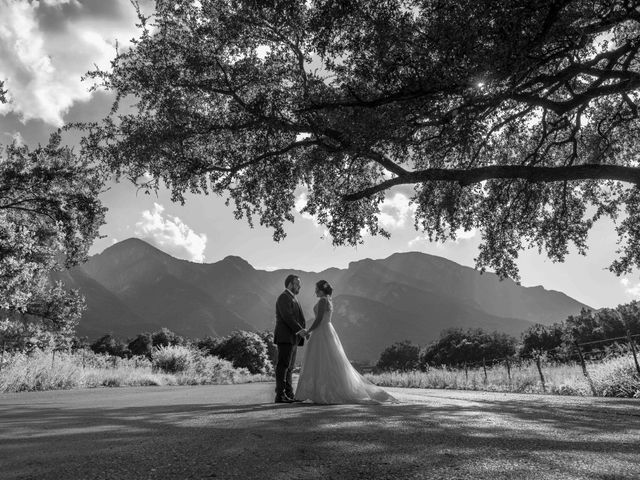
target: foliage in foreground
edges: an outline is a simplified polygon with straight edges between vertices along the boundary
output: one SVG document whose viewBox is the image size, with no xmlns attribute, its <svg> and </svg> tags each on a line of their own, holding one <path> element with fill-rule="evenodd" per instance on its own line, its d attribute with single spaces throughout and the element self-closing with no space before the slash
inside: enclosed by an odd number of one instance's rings
<svg viewBox="0 0 640 480">
<path fill-rule="evenodd" d="M 87 74 L 120 99 L 136 97 L 136 109 L 114 108 L 105 122 L 87 124 L 82 153 L 151 190 L 165 183 L 176 200 L 184 200 L 185 194 L 213 192 L 229 198 L 238 217 L 273 228 L 276 241 L 284 237 L 284 224 L 293 220 L 295 192 L 300 186 L 308 191 L 305 212 L 315 214 L 337 244 L 358 244 L 368 233 L 386 235 L 380 215 L 386 192 L 397 185 L 415 186 L 416 226 L 434 240 L 455 239 L 457 231 L 478 229 L 481 239 L 476 265 L 516 279 L 518 252 L 528 247 L 538 248 L 555 261 L 563 261 L 571 244 L 584 254 L 588 232 L 599 217 L 626 216 L 615 226 L 620 240 L 618 256 L 610 268 L 619 275 L 639 266 L 640 176 L 637 160 L 639 151 L 640 19 L 636 2 L 625 0 L 486 0 L 426 1 L 422 0 L 278 2 L 207 0 L 157 1 L 154 15 L 140 18 L 140 34 L 130 48 L 117 51 L 110 69 Z"/>
<path fill-rule="evenodd" d="M 59 280 L 65 274 L 57 272 L 85 261 L 90 246 L 99 233 L 99 228 L 104 222 L 105 210 L 98 197 L 104 182 L 103 174 L 85 159 L 75 155 L 71 149 L 61 145 L 61 135 L 57 133 L 52 135 L 48 144 L 32 149 L 15 142 L 0 150 L 0 308 L 13 323 L 4 328 L 4 335 L 24 335 L 34 325 L 51 332 L 59 332 L 66 335 L 72 332 L 84 308 L 84 302 L 78 291 L 67 291 Z"/>
<path fill-rule="evenodd" d="M 206 356 L 197 350 L 180 347 L 189 351 L 190 359 L 187 366 L 179 370 L 164 369 L 169 363 L 158 362 L 155 367 L 146 357 L 137 357 L 126 359 L 97 354 L 87 350 L 68 353 L 37 349 L 28 354 L 20 352 L 5 353 L 0 372 L 0 392 L 13 392 L 60 389 L 129 386 L 170 385 L 227 384 L 271 380 L 269 376 L 253 375 L 243 369 L 235 369 L 228 361 L 214 357 Z M 172 357 L 171 347 L 162 347 L 161 355 L 166 360 Z"/>
</svg>

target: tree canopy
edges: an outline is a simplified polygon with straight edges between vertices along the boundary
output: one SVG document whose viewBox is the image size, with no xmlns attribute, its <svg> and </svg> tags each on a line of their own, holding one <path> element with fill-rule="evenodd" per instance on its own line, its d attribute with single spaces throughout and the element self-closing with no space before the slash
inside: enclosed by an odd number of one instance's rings
<svg viewBox="0 0 640 480">
<path fill-rule="evenodd" d="M 376 366 L 379 370 L 408 371 L 415 370 L 418 368 L 420 356 L 420 346 L 412 344 L 410 340 L 406 340 L 401 342 L 397 342 L 385 349 L 381 354 Z"/>
<path fill-rule="evenodd" d="M 68 147 L 60 146 L 60 133 L 52 134 L 49 144 L 32 149 L 15 142 L 5 148 L 0 158 L 0 311 L 23 325 L 23 335 L 34 335 L 38 328 L 70 336 L 84 308 L 84 301 L 78 292 L 65 289 L 61 283 L 52 283 L 50 272 L 75 265 L 86 260 L 88 250 L 104 220 L 105 209 L 97 197 L 103 185 L 103 175 L 84 160 L 79 159 Z M 10 326 L 6 324 L 0 336 Z"/>
<path fill-rule="evenodd" d="M 389 235 L 377 222 L 381 204 L 389 188 L 407 188 L 416 207 L 416 226 L 434 240 L 454 239 L 457 231 L 478 228 L 482 241 L 476 265 L 517 279 L 516 257 L 524 247 L 537 247 L 555 261 L 562 261 L 572 243 L 585 254 L 588 231 L 603 214 L 617 220 L 620 249 L 611 269 L 619 275 L 640 266 L 640 187 L 638 111 L 640 80 L 640 12 L 636 2 L 625 0 L 382 0 L 304 1 L 252 0 L 157 0 L 153 16 L 140 16 L 141 34 L 130 49 L 118 51 L 110 70 L 89 72 L 88 76 L 118 95 L 112 114 L 102 122 L 85 125 L 84 149 L 90 157 L 107 162 L 113 170 L 152 190 L 164 182 L 180 202 L 185 192 L 220 194 L 235 205 L 236 216 L 274 228 L 274 239 L 283 239 L 285 222 L 293 220 L 294 194 L 301 187 L 308 191 L 305 210 L 326 226 L 335 244 L 358 244 L 366 234 Z M 118 111 L 118 101 L 135 98 L 135 109 Z"/>
</svg>

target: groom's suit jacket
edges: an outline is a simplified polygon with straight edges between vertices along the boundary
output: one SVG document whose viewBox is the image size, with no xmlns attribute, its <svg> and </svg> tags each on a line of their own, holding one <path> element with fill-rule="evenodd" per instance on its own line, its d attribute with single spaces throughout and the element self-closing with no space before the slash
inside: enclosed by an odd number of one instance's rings
<svg viewBox="0 0 640 480">
<path fill-rule="evenodd" d="M 274 334 L 274 343 L 287 343 L 302 346 L 304 342 L 304 338 L 295 334 L 306 326 L 306 322 L 301 307 L 297 301 L 289 291 L 285 290 L 278 298 L 276 304 L 276 324 Z"/>
</svg>

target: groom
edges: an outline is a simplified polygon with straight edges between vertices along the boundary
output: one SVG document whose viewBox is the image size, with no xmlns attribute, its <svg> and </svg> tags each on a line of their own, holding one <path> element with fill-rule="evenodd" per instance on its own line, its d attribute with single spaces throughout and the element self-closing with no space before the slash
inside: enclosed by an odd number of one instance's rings
<svg viewBox="0 0 640 480">
<path fill-rule="evenodd" d="M 292 372 L 295 363 L 297 347 L 303 345 L 304 337 L 307 333 L 305 329 L 306 324 L 303 312 L 295 296 L 300 292 L 301 285 L 300 278 L 295 275 L 288 275 L 285 280 L 285 291 L 278 297 L 276 305 L 276 323 L 273 342 L 277 344 L 278 355 L 276 367 L 276 392 L 275 403 L 290 403 L 294 401 L 294 394 L 292 382 Z"/>
</svg>

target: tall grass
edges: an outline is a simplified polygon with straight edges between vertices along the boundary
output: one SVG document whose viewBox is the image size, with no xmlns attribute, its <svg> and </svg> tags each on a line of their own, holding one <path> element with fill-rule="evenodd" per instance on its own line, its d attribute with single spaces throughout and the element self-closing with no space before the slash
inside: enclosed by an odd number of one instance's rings
<svg viewBox="0 0 640 480">
<path fill-rule="evenodd" d="M 159 361 L 156 365 L 144 357 L 125 359 L 96 354 L 90 351 L 79 351 L 74 353 L 46 350 L 36 350 L 28 354 L 18 352 L 9 354 L 5 353 L 0 372 L 0 392 L 12 392 L 59 389 L 129 386 L 170 385 L 223 384 L 255 382 L 272 380 L 271 376 L 253 375 L 244 369 L 235 369 L 230 362 L 214 357 L 203 355 L 199 350 L 191 349 L 188 366 L 182 369 L 173 371 L 163 368 Z M 169 350 L 164 350 L 160 353 L 166 361 L 170 361 L 171 354 L 178 354 Z"/>
<path fill-rule="evenodd" d="M 511 379 L 505 365 L 488 366 L 486 380 L 483 368 L 470 369 L 465 373 L 465 369 L 430 368 L 428 372 L 415 371 L 405 372 L 389 372 L 365 375 L 369 380 L 378 385 L 391 387 L 478 390 L 523 393 L 545 393 L 536 365 L 532 362 L 527 362 L 511 367 Z M 611 396 L 640 398 L 640 376 L 636 371 L 631 354 L 587 364 L 587 368 L 598 396 Z M 545 382 L 546 393 L 566 395 L 592 395 L 592 390 L 578 363 L 571 364 L 543 364 L 542 369 Z"/>
</svg>

